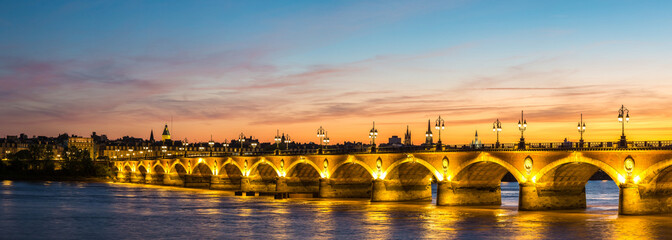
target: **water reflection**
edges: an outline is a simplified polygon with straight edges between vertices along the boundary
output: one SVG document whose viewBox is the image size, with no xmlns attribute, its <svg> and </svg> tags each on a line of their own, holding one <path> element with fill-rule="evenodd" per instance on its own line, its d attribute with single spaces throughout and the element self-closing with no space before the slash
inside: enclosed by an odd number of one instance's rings
<svg viewBox="0 0 672 240">
<path fill-rule="evenodd" d="M 445 239 L 488 238 L 531 239 L 545 238 L 566 239 L 571 238 L 626 239 L 668 236 L 672 233 L 672 216 L 617 216 L 618 189 L 613 182 L 591 182 L 586 186 L 588 210 L 538 212 L 517 212 L 517 183 L 502 184 L 502 207 L 452 207 L 436 206 L 429 202 L 411 203 L 371 203 L 367 200 L 317 199 L 293 199 L 277 200 L 266 197 L 236 197 L 227 192 L 204 190 L 189 190 L 167 187 L 147 187 L 129 184 L 35 183 L 3 181 L 0 187 L 3 193 L 0 197 L 0 228 L 7 239 L 28 239 L 49 236 L 66 236 L 70 238 L 130 239 L 159 238 L 174 238 L 197 239 L 205 238 L 342 239 L 383 239 L 436 238 Z"/>
</svg>

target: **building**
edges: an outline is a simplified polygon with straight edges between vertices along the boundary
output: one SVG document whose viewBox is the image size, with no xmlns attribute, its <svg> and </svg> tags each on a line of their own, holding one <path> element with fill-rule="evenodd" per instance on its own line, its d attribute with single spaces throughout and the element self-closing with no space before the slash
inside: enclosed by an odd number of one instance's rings
<svg viewBox="0 0 672 240">
<path fill-rule="evenodd" d="M 389 138 L 388 139 L 388 144 L 394 146 L 398 146 L 396 145 L 401 146 L 402 144 L 402 139 L 395 135 Z"/>
<path fill-rule="evenodd" d="M 74 147 L 81 150 L 88 150 L 90 155 L 91 159 L 96 159 L 97 157 L 97 151 L 93 138 L 85 137 L 80 137 L 76 136 L 72 135 L 74 136 L 69 137 L 67 143 L 68 150 Z"/>
</svg>

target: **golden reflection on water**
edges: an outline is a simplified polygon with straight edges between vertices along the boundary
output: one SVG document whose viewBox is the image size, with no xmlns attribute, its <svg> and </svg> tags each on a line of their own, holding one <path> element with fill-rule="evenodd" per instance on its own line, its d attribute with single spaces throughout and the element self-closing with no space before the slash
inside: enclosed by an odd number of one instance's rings
<svg viewBox="0 0 672 240">
<path fill-rule="evenodd" d="M 517 211 L 516 207 L 501 206 L 481 207 L 459 207 L 437 206 L 430 203 L 372 203 L 365 199 L 357 200 L 329 199 L 291 199 L 277 200 L 270 197 L 230 197 L 233 193 L 224 191 L 130 184 L 113 184 L 109 196 L 113 197 L 108 208 L 125 219 L 137 216 L 142 221 L 150 216 L 154 219 L 169 219 L 149 224 L 173 224 L 176 219 L 188 219 L 192 222 L 178 223 L 179 230 L 210 234 L 200 236 L 221 236 L 218 238 L 258 238 L 264 236 L 281 239 L 304 239 L 307 235 L 311 239 L 347 238 L 352 239 L 404 239 L 411 238 L 434 239 L 475 239 L 482 238 L 539 239 L 549 238 L 558 239 L 651 239 L 669 236 L 672 232 L 672 219 L 671 215 L 657 216 L 618 216 L 616 211 L 608 205 L 604 208 L 568 211 L 541 211 L 537 212 Z M 78 211 L 77 206 L 65 201 L 49 204 L 49 208 L 55 208 L 57 212 Z M 1 213 L 10 214 L 19 209 L 9 205 L 22 203 L 0 198 Z M 3 192 L 12 190 L 12 185 L 22 185 L 2 180 Z M 58 182 L 38 186 L 52 188 L 61 187 Z M 69 185 L 78 189 L 80 184 Z M 178 231 L 178 229 L 169 229 L 165 231 Z"/>
</svg>

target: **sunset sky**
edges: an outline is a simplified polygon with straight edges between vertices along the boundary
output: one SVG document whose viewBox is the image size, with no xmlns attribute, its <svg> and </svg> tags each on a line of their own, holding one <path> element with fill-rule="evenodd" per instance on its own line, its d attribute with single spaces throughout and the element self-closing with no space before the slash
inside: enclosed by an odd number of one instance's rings
<svg viewBox="0 0 672 240">
<path fill-rule="evenodd" d="M 516 142 L 520 136 L 516 124 L 523 109 L 529 125 L 525 135 L 529 143 L 579 139 L 576 126 L 581 112 L 587 124 L 586 141 L 618 140 L 622 130 L 616 114 L 622 103 L 630 109 L 631 121 L 625 127 L 629 140 L 672 140 L 672 1 L 660 1 L 292 1 L 9 1 L 0 2 L 0 135 L 56 135 L 63 132 L 88 136 L 94 131 L 114 139 L 128 135 L 147 139 L 152 128 L 158 137 L 164 125 L 173 118 L 173 138 L 207 142 L 212 134 L 215 141 L 236 138 L 241 132 L 271 142 L 278 128 L 299 142 L 316 141 L 316 129 L 323 125 L 333 143 L 348 141 L 368 141 L 367 134 L 374 120 L 384 143 L 392 134 L 402 137 L 409 124 L 415 144 L 423 143 L 428 119 L 435 120 L 440 114 L 447 122 L 441 139 L 448 144 L 464 144 L 472 140 L 476 129 L 483 143 L 495 142 L 492 124 L 498 117 L 503 123 L 501 142 Z"/>
</svg>

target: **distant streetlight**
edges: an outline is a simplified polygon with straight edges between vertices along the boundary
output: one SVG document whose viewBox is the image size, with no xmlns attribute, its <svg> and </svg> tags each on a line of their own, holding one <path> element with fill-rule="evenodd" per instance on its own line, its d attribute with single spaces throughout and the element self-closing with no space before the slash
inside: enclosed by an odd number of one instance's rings
<svg viewBox="0 0 672 240">
<path fill-rule="evenodd" d="M 502 130 L 501 122 L 500 122 L 497 118 L 495 122 L 493 122 L 493 131 L 496 132 L 497 139 L 496 142 L 496 148 L 499 148 L 500 146 L 499 138 L 499 134 Z"/>
<path fill-rule="evenodd" d="M 372 152 L 375 152 L 376 148 L 375 139 L 376 139 L 378 135 L 378 131 L 375 127 L 375 120 L 373 123 L 373 126 L 369 133 L 369 137 L 371 140 L 372 148 Z"/>
<path fill-rule="evenodd" d="M 325 138 L 323 140 L 323 144 L 324 142 L 325 146 L 329 144 L 330 140 L 328 136 L 328 132 L 325 132 Z"/>
<path fill-rule="evenodd" d="M 626 137 L 624 133 L 624 126 L 626 122 L 629 122 L 629 110 L 622 105 L 618 112 L 619 113 L 618 118 L 619 122 L 623 123 L 622 124 L 622 133 L 621 138 L 618 146 L 624 148 L 628 146 L 627 145 Z M 623 117 L 625 116 L 625 122 L 623 118 Z"/>
<path fill-rule="evenodd" d="M 187 149 L 189 144 L 187 138 L 185 138 L 183 143 L 184 149 L 184 157 L 188 157 L 187 156 L 188 149 Z"/>
<path fill-rule="evenodd" d="M 282 140 L 282 138 L 279 133 L 279 129 L 278 129 L 275 136 L 274 140 L 276 144 L 276 149 L 279 149 L 279 144 Z"/>
<path fill-rule="evenodd" d="M 325 136 L 325 131 L 323 127 L 321 125 L 319 129 L 317 129 L 317 136 L 319 139 L 320 145 L 322 144 L 323 140 L 323 139 Z"/>
<path fill-rule="evenodd" d="M 290 136 L 287 134 L 286 136 L 285 134 L 285 139 L 284 143 L 286 144 L 286 150 L 290 149 L 289 148 L 289 145 L 291 142 Z"/>
<path fill-rule="evenodd" d="M 132 160 L 133 152 L 134 149 L 130 148 L 128 150 L 129 152 L 128 156 L 129 154 L 129 160 Z"/>
<path fill-rule="evenodd" d="M 239 155 L 242 156 L 243 146 L 244 141 L 245 143 L 245 136 L 242 132 L 239 136 L 239 140 L 240 148 Z"/>
<path fill-rule="evenodd" d="M 526 147 L 525 146 L 524 131 L 525 131 L 527 126 L 526 119 L 524 119 L 523 111 L 521 111 L 521 118 L 518 123 L 519 130 L 521 131 L 521 136 L 519 144 L 518 149 L 523 149 L 523 151 Z"/>
<path fill-rule="evenodd" d="M 579 147 L 582 148 L 583 148 L 584 144 L 583 134 L 586 130 L 586 126 L 585 121 L 584 123 L 582 119 L 582 115 L 581 113 L 580 123 L 579 121 L 577 127 L 579 134 L 580 132 L 580 136 Z"/>
<path fill-rule="evenodd" d="M 229 145 L 228 140 L 229 139 L 225 139 L 224 143 L 222 144 L 224 148 L 224 152 L 227 152 L 228 150 Z"/>
<path fill-rule="evenodd" d="M 215 144 L 215 143 L 212 138 L 212 134 L 211 137 L 211 138 L 209 142 L 208 143 L 208 144 L 210 148 L 210 157 L 214 156 L 213 155 L 213 148 Z"/>
<path fill-rule="evenodd" d="M 441 131 L 445 129 L 445 121 L 439 116 L 437 120 L 435 122 L 435 130 L 436 128 L 439 134 L 439 138 L 437 144 L 437 150 L 442 150 L 441 133 Z"/>
</svg>

